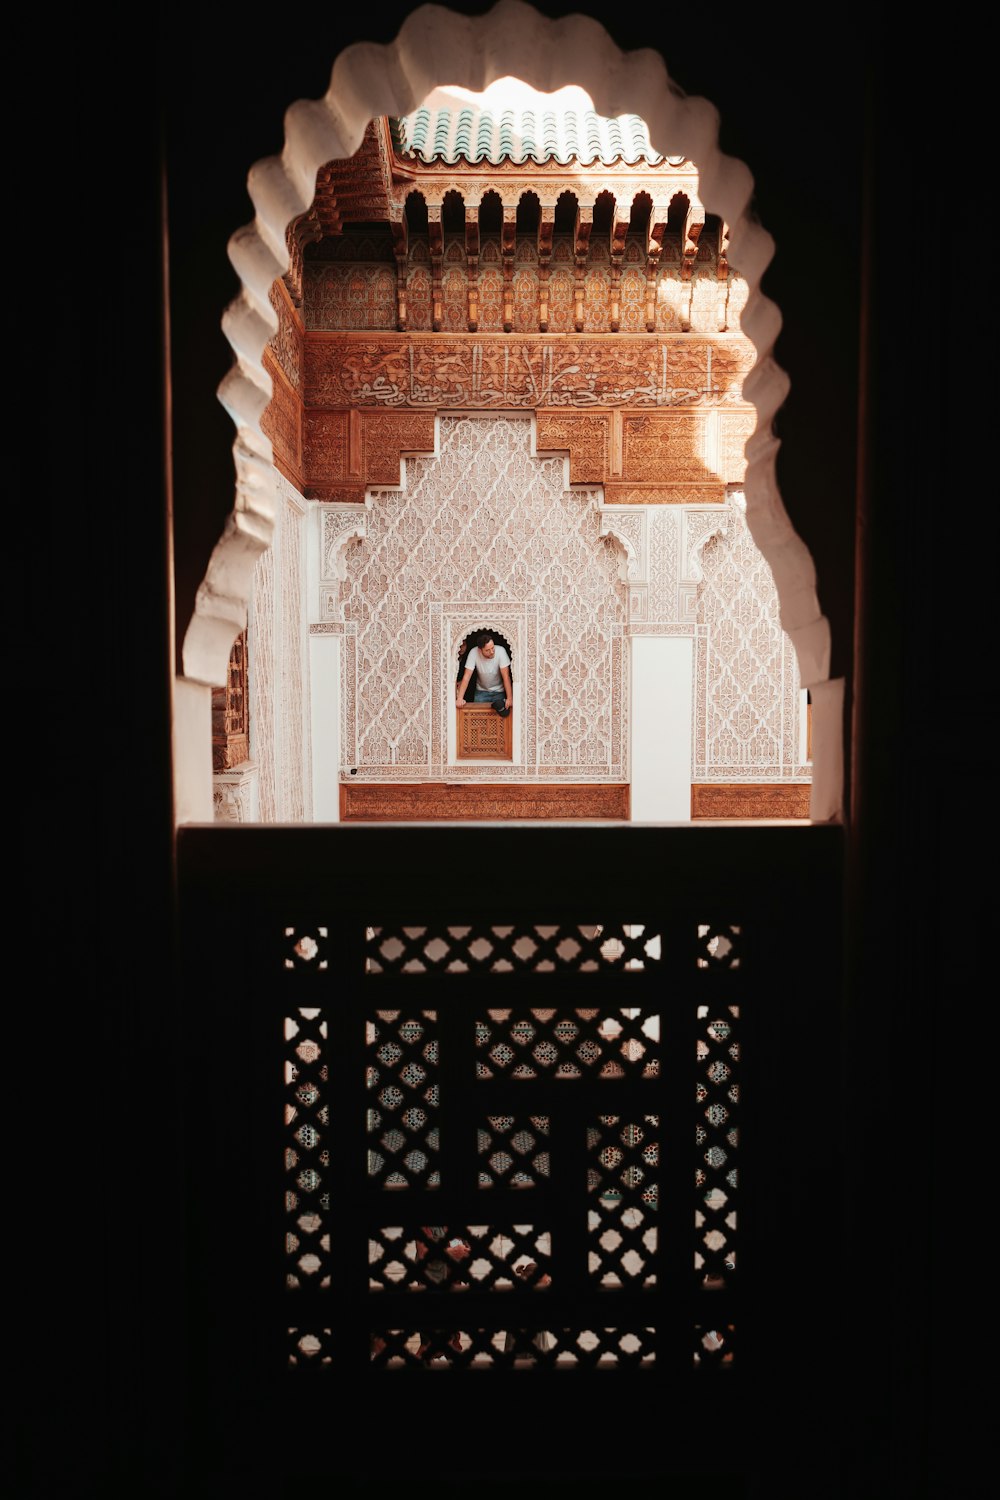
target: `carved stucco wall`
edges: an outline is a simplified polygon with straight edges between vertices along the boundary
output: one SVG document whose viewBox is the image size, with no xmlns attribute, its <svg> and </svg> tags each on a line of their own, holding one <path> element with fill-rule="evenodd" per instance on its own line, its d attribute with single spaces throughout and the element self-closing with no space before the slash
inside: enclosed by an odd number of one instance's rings
<svg viewBox="0 0 1000 1500">
<path fill-rule="evenodd" d="M 307 632 L 305 588 L 304 531 L 307 503 L 285 479 L 278 475 L 274 538 L 270 549 L 262 555 L 255 570 L 248 624 L 251 758 L 258 768 L 257 811 L 262 822 L 307 822 L 312 816 L 312 787 L 310 769 Z"/>
<path fill-rule="evenodd" d="M 723 528 L 707 527 L 705 545 L 695 544 L 688 556 L 699 558 L 702 577 L 697 593 L 697 619 L 707 627 L 699 642 L 695 711 L 694 780 L 730 782 L 809 781 L 812 771 L 800 758 L 801 679 L 791 642 L 780 626 L 778 597 L 770 568 L 753 541 L 746 522 L 744 496 L 733 493 Z"/>
<path fill-rule="evenodd" d="M 493 628 L 512 642 L 514 675 L 521 695 L 515 721 L 517 764 L 448 766 L 449 778 L 619 782 L 627 776 L 628 723 L 624 647 L 627 595 L 619 574 L 619 552 L 601 537 L 597 489 L 566 490 L 565 460 L 532 456 L 532 420 L 491 415 L 441 417 L 438 458 L 406 460 L 406 488 L 371 492 L 362 540 L 344 543 L 345 514 L 329 513 L 324 543 L 322 613 L 345 621 L 345 673 L 342 738 L 347 772 L 355 766 L 357 780 L 432 780 L 447 767 L 447 718 L 453 699 L 459 642 L 475 627 Z"/>
<path fill-rule="evenodd" d="M 800 761 L 800 690 L 794 653 L 780 626 L 777 596 L 770 570 L 749 535 L 741 492 L 733 490 L 726 504 L 706 507 L 604 507 L 599 488 L 566 489 L 564 461 L 533 457 L 533 425 L 528 417 L 486 415 L 441 417 L 438 457 L 407 460 L 404 489 L 372 491 L 366 506 L 325 509 L 320 609 L 323 619 L 343 622 L 342 777 L 360 781 L 487 780 L 617 781 L 628 778 L 627 637 L 632 633 L 684 635 L 695 641 L 693 781 L 748 782 L 809 781 L 811 768 Z M 511 641 L 521 697 L 515 721 L 515 765 L 449 765 L 447 743 L 458 644 L 468 631 L 486 625 Z"/>
</svg>

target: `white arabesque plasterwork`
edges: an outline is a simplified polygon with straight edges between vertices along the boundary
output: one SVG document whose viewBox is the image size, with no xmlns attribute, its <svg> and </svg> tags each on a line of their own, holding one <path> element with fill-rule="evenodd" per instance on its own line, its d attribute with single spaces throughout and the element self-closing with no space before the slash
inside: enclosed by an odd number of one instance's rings
<svg viewBox="0 0 1000 1500">
<path fill-rule="evenodd" d="M 724 505 L 704 507 L 604 507 L 600 488 L 568 489 L 564 459 L 535 457 L 531 417 L 488 413 L 442 416 L 436 457 L 407 459 L 401 488 L 371 491 L 364 506 L 322 508 L 320 615 L 342 634 L 341 705 L 342 776 L 371 781 L 484 780 L 620 781 L 628 778 L 628 636 L 638 634 L 690 636 L 694 641 L 692 780 L 746 783 L 810 779 L 811 767 L 800 758 L 800 690 L 794 653 L 780 626 L 774 580 L 746 527 L 741 493 L 733 492 Z M 510 765 L 455 763 L 449 727 L 460 646 L 470 631 L 486 628 L 510 643 L 515 683 L 514 758 Z"/>
<path fill-rule="evenodd" d="M 513 648 L 513 673 L 520 692 L 513 726 L 519 754 L 514 764 L 449 766 L 449 779 L 619 781 L 627 778 L 628 726 L 625 647 L 628 587 L 619 578 L 619 557 L 601 536 L 598 488 L 567 489 L 565 459 L 534 456 L 532 418 L 487 414 L 441 416 L 438 457 L 406 459 L 403 488 L 370 492 L 364 540 L 337 551 L 346 573 L 339 585 L 324 547 L 323 611 L 329 619 L 337 595 L 346 627 L 355 627 L 355 682 L 344 679 L 342 733 L 345 775 L 355 766 L 357 780 L 416 781 L 437 777 L 448 762 L 445 713 L 453 700 L 458 646 L 466 633 L 480 625 L 506 635 Z"/>
<path fill-rule="evenodd" d="M 688 569 L 697 579 L 697 619 L 708 628 L 697 639 L 694 729 L 693 780 L 704 782 L 745 783 L 810 781 L 812 767 L 801 759 L 800 717 L 802 710 L 799 672 L 791 642 L 780 626 L 778 598 L 770 568 L 756 546 L 746 524 L 744 495 L 733 491 L 725 516 L 704 515 L 699 523 L 692 514 L 688 538 Z"/>
</svg>

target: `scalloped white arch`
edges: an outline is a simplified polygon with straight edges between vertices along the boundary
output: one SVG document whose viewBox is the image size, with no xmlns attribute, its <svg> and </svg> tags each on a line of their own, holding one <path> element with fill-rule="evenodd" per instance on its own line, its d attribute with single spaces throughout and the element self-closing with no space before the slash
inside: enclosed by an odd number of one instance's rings
<svg viewBox="0 0 1000 1500">
<path fill-rule="evenodd" d="M 233 511 L 211 555 L 184 638 L 177 735 L 179 777 L 208 775 L 206 785 L 178 786 L 178 818 L 211 816 L 211 778 L 201 754 L 183 738 L 202 731 L 209 709 L 192 705 L 193 685 L 223 685 L 231 642 L 244 626 L 254 564 L 272 540 L 275 488 L 271 446 L 259 427 L 272 388 L 261 357 L 278 324 L 268 299 L 271 286 L 287 269 L 286 226 L 312 204 L 316 172 L 327 160 L 353 155 L 372 116 L 407 114 L 440 83 L 481 91 L 497 78 L 513 75 L 545 93 L 573 83 L 586 88 L 601 115 L 638 114 L 646 121 L 652 146 L 664 155 L 681 155 L 698 165 L 700 200 L 730 226 L 730 257 L 750 286 L 741 324 L 757 352 L 756 364 L 744 383 L 744 394 L 757 410 L 757 431 L 747 444 L 746 513 L 751 535 L 773 571 L 783 627 L 794 644 L 803 684 L 812 694 L 814 758 L 811 817 L 823 821 L 841 816 L 843 777 L 841 739 L 843 684 L 829 679 L 830 631 L 819 605 L 813 559 L 792 526 L 778 490 L 774 465 L 779 444 L 771 425 L 790 384 L 771 354 L 781 323 L 779 310 L 759 289 L 774 248 L 770 235 L 747 215 L 754 183 L 747 165 L 718 150 L 718 112 L 706 98 L 684 96 L 670 80 L 662 56 L 651 48 L 623 53 L 598 21 L 581 15 L 547 19 L 523 0 L 500 0 L 486 15 L 463 17 L 439 5 L 425 4 L 407 16 L 393 44 L 356 43 L 337 55 L 325 97 L 293 103 L 285 115 L 285 143 L 281 154 L 256 162 L 247 179 L 255 218 L 232 235 L 227 251 L 242 287 L 225 312 L 221 321 L 235 360 L 217 394 L 235 424 L 236 491 Z"/>
</svg>

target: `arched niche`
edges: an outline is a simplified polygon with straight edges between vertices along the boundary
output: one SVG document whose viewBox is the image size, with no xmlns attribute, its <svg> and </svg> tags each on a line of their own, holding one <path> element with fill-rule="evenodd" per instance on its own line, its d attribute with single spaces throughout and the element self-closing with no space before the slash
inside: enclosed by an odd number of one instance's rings
<svg viewBox="0 0 1000 1500">
<path fill-rule="evenodd" d="M 747 524 L 775 579 L 783 627 L 795 646 L 801 681 L 813 701 L 813 820 L 838 819 L 842 806 L 842 681 L 829 679 L 830 630 L 819 604 L 813 559 L 792 526 L 777 486 L 773 418 L 787 395 L 788 379 L 771 355 L 781 322 L 779 310 L 760 290 L 760 280 L 773 255 L 773 240 L 748 212 L 754 183 L 747 165 L 720 152 L 717 111 L 707 99 L 687 96 L 670 81 L 662 56 L 650 49 L 622 53 L 600 22 L 578 14 L 550 20 L 520 0 L 502 0 L 485 15 L 469 18 L 435 5 L 422 6 L 407 17 L 393 44 L 357 43 L 338 54 L 324 98 L 294 102 L 286 113 L 284 150 L 253 165 L 247 182 L 255 217 L 231 236 L 228 256 L 240 279 L 240 291 L 223 313 L 222 324 L 235 358 L 217 393 L 233 421 L 236 482 L 233 510 L 209 560 L 183 640 L 177 723 L 178 815 L 211 816 L 210 763 L 194 740 L 202 733 L 207 712 L 200 698 L 224 682 L 231 643 L 243 626 L 255 562 L 271 541 L 275 485 L 269 444 L 259 425 L 272 391 L 261 358 L 277 324 L 268 296 L 274 280 L 288 269 L 286 226 L 311 206 L 317 170 L 328 160 L 354 154 L 373 115 L 406 115 L 443 81 L 480 92 L 499 77 L 515 76 L 546 94 L 573 83 L 589 91 L 595 110 L 609 117 L 627 110 L 645 120 L 654 150 L 697 164 L 701 202 L 729 226 L 729 254 L 750 288 L 741 324 L 758 356 L 743 391 L 757 412 L 757 430 L 747 444 Z"/>
</svg>

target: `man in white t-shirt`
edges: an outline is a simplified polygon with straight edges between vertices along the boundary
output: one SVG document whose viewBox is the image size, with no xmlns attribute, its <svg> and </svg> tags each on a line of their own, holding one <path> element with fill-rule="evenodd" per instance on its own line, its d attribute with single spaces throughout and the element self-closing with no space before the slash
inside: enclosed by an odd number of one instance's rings
<svg viewBox="0 0 1000 1500">
<path fill-rule="evenodd" d="M 510 711 L 512 704 L 512 692 L 510 672 L 510 658 L 503 646 L 498 646 L 490 637 L 480 645 L 472 648 L 467 657 L 465 671 L 457 689 L 457 707 L 465 707 L 465 695 L 472 673 L 476 672 L 476 683 L 473 702 L 491 703 L 501 716 L 506 716 Z"/>
</svg>

